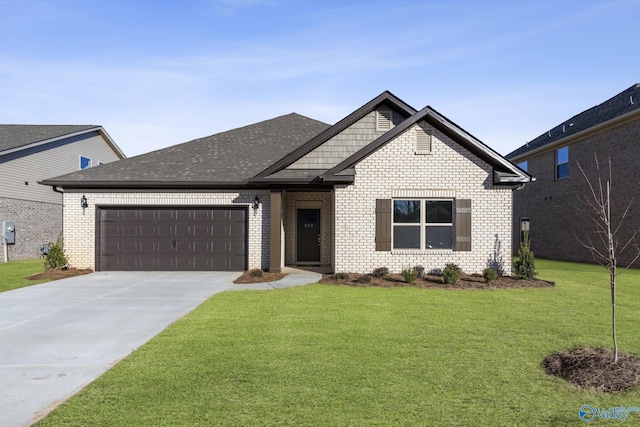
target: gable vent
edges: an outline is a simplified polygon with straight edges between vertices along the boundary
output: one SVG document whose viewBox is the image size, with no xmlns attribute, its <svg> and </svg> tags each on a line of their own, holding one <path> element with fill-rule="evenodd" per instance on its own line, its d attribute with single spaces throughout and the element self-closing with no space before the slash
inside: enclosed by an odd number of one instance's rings
<svg viewBox="0 0 640 427">
<path fill-rule="evenodd" d="M 417 154 L 426 154 L 431 152 L 431 136 L 430 132 L 426 130 L 419 126 L 415 128 L 416 134 L 416 145 L 415 149 Z"/>
<path fill-rule="evenodd" d="M 389 109 L 378 109 L 376 116 L 376 131 L 386 131 L 390 130 L 393 126 L 393 111 Z"/>
</svg>

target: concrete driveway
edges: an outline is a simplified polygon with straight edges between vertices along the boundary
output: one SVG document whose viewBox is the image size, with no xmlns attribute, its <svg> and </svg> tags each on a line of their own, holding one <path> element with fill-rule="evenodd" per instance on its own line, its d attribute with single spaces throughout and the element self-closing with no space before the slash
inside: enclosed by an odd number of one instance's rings
<svg viewBox="0 0 640 427">
<path fill-rule="evenodd" d="M 234 286 L 231 282 L 241 274 L 237 272 L 99 272 L 0 293 L 0 425 L 5 427 L 28 426 L 46 414 L 110 368 L 120 360 L 213 295 Z"/>
</svg>

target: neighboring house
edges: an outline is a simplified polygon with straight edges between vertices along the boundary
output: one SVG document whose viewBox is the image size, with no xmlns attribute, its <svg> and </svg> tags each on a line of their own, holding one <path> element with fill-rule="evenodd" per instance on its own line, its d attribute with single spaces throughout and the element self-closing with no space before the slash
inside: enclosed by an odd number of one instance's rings
<svg viewBox="0 0 640 427">
<path fill-rule="evenodd" d="M 79 171 L 43 182 L 65 189 L 65 248 L 74 266 L 99 270 L 241 270 L 261 267 L 278 273 L 284 265 L 322 265 L 338 272 L 368 272 L 383 266 L 397 272 L 408 266 L 422 265 L 428 270 L 443 269 L 446 263 L 455 262 L 466 272 L 481 272 L 492 258 L 497 244 L 501 244 L 506 258 L 505 271 L 510 272 L 512 189 L 530 181 L 530 176 L 430 107 L 417 111 L 386 91 L 332 126 L 294 113 L 131 158 L 93 170 Z M 87 209 L 80 208 L 82 196 L 88 200 Z"/>
<path fill-rule="evenodd" d="M 639 196 L 640 174 L 638 167 L 640 160 L 640 84 L 635 84 L 612 98 L 567 120 L 506 156 L 536 178 L 536 182 L 528 185 L 514 193 L 514 240 L 518 239 L 524 229 L 529 229 L 531 245 L 536 257 L 571 261 L 594 262 L 590 252 L 579 243 L 578 238 L 585 242 L 588 238 L 597 243 L 601 242 L 591 217 L 592 212 L 579 200 L 579 196 L 590 197 L 590 189 L 578 166 L 581 165 L 593 183 L 597 185 L 597 174 L 595 168 L 596 154 L 603 174 L 603 179 L 607 179 L 609 158 L 611 160 L 613 191 L 611 200 L 613 217 L 620 217 L 633 195 Z M 640 229 L 640 200 L 638 196 L 618 234 L 621 239 L 627 238 Z M 630 260 L 631 250 L 619 259 L 624 263 Z"/>
<path fill-rule="evenodd" d="M 0 125 L 0 222 L 15 222 L 15 244 L 7 245 L 8 260 L 35 258 L 41 256 L 40 245 L 50 242 L 55 242 L 62 232 L 62 211 L 63 197 L 61 193 L 53 191 L 51 187 L 37 184 L 41 180 L 125 158 L 125 156 L 101 126 L 51 125 Z M 4 251 L 0 249 L 0 260 L 4 262 Z"/>
</svg>

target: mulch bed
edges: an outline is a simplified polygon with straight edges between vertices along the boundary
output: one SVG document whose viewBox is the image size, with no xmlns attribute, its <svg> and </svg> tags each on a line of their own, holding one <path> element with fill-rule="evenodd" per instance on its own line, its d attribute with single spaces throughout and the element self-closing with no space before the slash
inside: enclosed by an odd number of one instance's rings
<svg viewBox="0 0 640 427">
<path fill-rule="evenodd" d="M 615 393 L 628 390 L 636 386 L 640 381 L 640 358 L 620 353 L 618 357 L 618 363 L 613 363 L 614 355 L 611 349 L 578 348 L 573 350 L 551 354 L 545 358 L 542 365 L 547 374 L 553 375 L 564 379 L 576 386 L 585 389 L 602 392 Z"/>
<path fill-rule="evenodd" d="M 337 285 L 345 285 L 359 287 L 407 287 L 432 288 L 452 290 L 467 289 L 487 290 L 496 289 L 521 288 L 547 288 L 555 286 L 553 282 L 538 279 L 532 280 L 521 280 L 507 276 L 500 277 L 487 284 L 481 275 L 469 275 L 462 273 L 455 284 L 445 284 L 441 276 L 433 275 L 425 275 L 425 277 L 416 279 L 412 284 L 407 284 L 401 275 L 397 274 L 389 274 L 382 278 L 370 276 L 370 283 L 362 281 L 363 274 L 349 274 L 348 279 L 344 280 L 336 279 L 334 274 L 323 274 L 322 283 Z"/>
<path fill-rule="evenodd" d="M 69 268 L 67 269 L 48 269 L 43 271 L 43 272 L 32 275 L 26 277 L 26 279 L 31 280 L 56 280 L 71 277 L 92 273 L 94 271 L 90 269 L 83 269 Z"/>
<path fill-rule="evenodd" d="M 286 276 L 286 274 L 280 273 L 272 273 L 263 271 L 261 276 L 255 276 L 250 273 L 254 270 L 249 270 L 251 271 L 246 271 L 237 279 L 232 283 L 239 284 L 248 284 L 269 282 L 276 281 L 281 279 Z"/>
</svg>

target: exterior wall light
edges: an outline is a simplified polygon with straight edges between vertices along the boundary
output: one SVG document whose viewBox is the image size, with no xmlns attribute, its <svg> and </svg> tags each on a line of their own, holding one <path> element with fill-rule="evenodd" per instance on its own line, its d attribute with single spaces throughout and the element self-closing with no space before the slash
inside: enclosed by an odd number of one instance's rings
<svg viewBox="0 0 640 427">
<path fill-rule="evenodd" d="M 260 200 L 259 199 L 257 195 L 256 195 L 254 199 L 253 206 L 252 206 L 254 210 L 257 210 L 259 207 Z"/>
<path fill-rule="evenodd" d="M 81 208 L 82 206 L 83 210 L 87 208 L 88 208 L 88 203 L 87 199 L 85 195 L 84 194 L 81 198 Z"/>
</svg>

